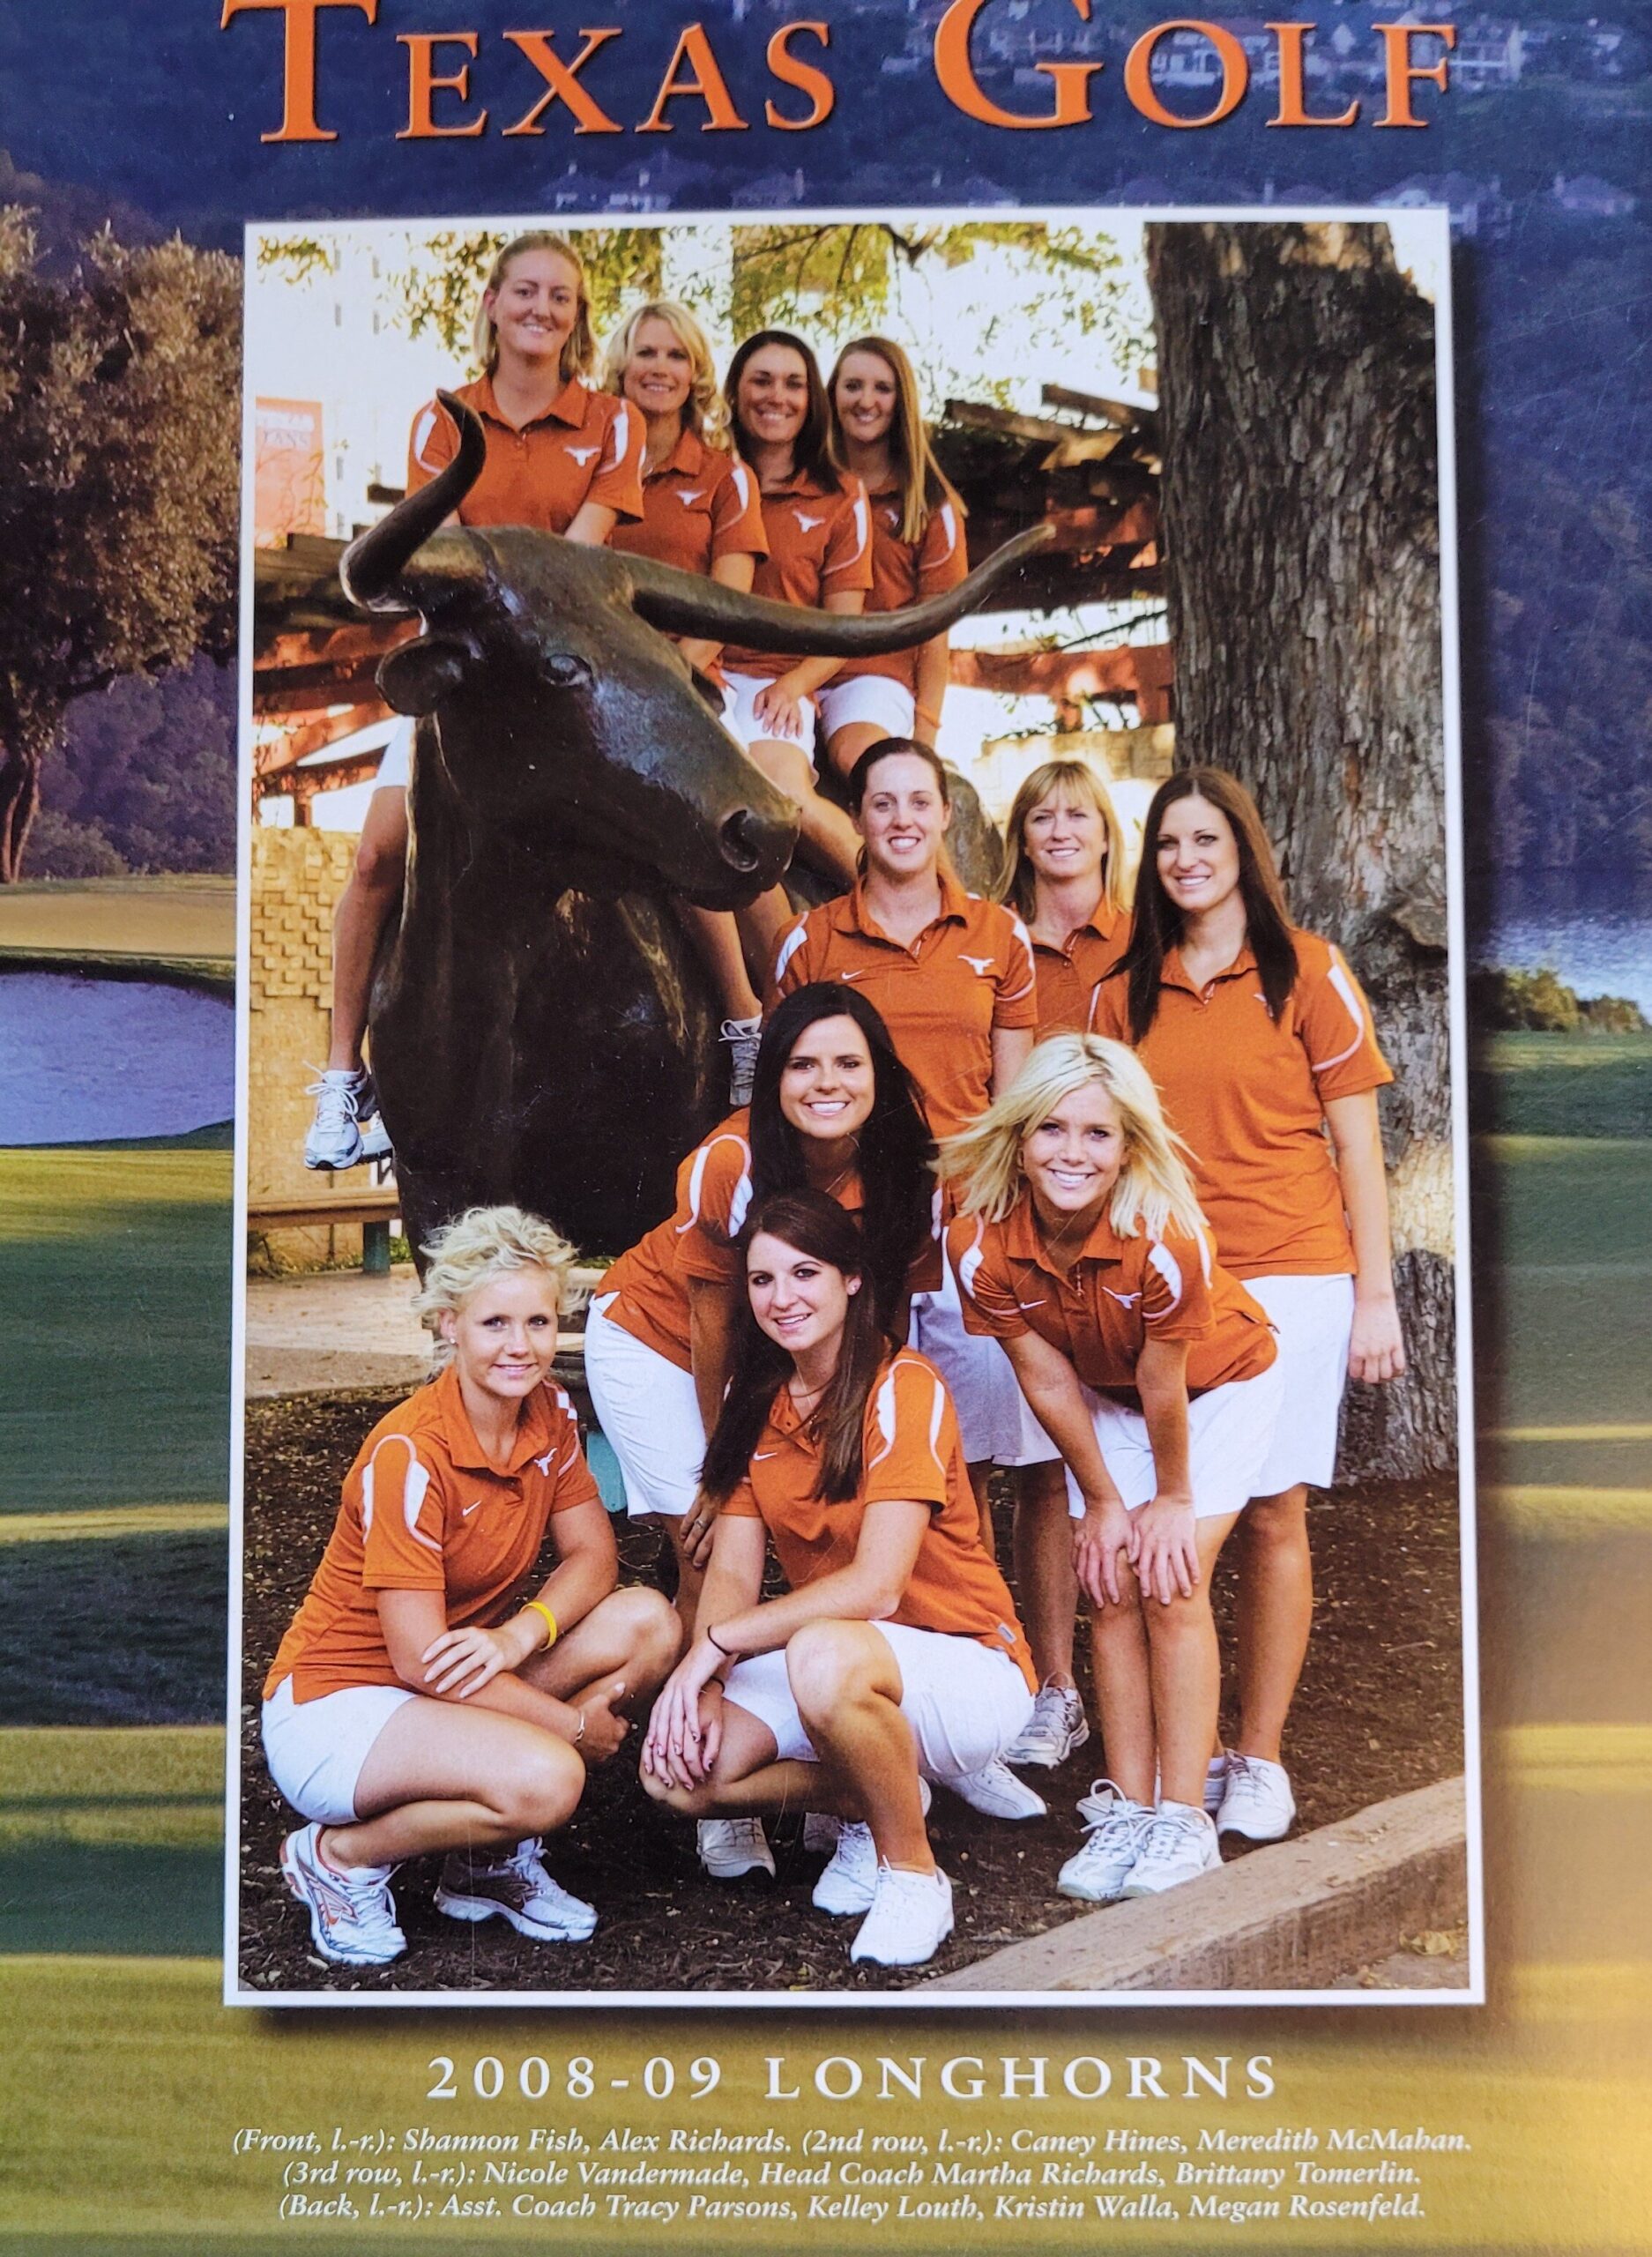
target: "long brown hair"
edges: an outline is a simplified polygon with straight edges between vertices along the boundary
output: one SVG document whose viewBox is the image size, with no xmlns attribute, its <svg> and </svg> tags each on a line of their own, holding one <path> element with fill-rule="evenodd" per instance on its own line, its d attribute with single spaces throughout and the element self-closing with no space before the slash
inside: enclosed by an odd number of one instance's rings
<svg viewBox="0 0 1652 2257">
<path fill-rule="evenodd" d="M 853 339 L 839 352 L 826 385 L 830 413 L 830 441 L 834 459 L 845 467 L 842 432 L 836 401 L 837 387 L 847 357 L 858 352 L 882 359 L 896 380 L 897 406 L 889 433 L 890 451 L 899 479 L 902 504 L 899 539 L 912 546 L 922 540 L 933 511 L 947 503 L 956 510 L 960 522 L 966 514 L 964 504 L 938 465 L 922 415 L 916 376 L 904 348 L 882 336 L 868 335 Z"/>
<path fill-rule="evenodd" d="M 1171 776 L 1157 790 L 1146 816 L 1135 897 L 1135 919 L 1131 939 L 1118 968 L 1127 974 L 1131 1039 L 1139 1045 L 1151 1027 L 1158 1005 L 1165 957 L 1181 938 L 1182 917 L 1166 892 L 1158 873 L 1157 838 L 1167 808 L 1182 799 L 1201 796 L 1224 816 L 1233 833 L 1239 857 L 1239 885 L 1246 912 L 1247 942 L 1255 957 L 1269 1015 L 1277 1022 L 1299 973 L 1298 957 L 1273 851 L 1253 797 L 1232 775 L 1214 766 L 1194 766 Z"/>
<path fill-rule="evenodd" d="M 807 1425 L 821 1443 L 821 1469 L 815 1494 L 826 1501 L 843 1501 L 856 1494 L 863 1476 L 863 1434 L 866 1404 L 895 1342 L 882 1329 L 874 1293 L 863 1288 L 849 1298 L 837 1368 Z M 748 1301 L 736 1331 L 729 1388 L 705 1456 L 701 1484 L 713 1501 L 723 1504 L 744 1479 L 778 1394 L 795 1367 L 789 1353 L 760 1330 Z M 760 1233 L 778 1239 L 795 1251 L 860 1282 L 867 1273 L 861 1232 L 854 1218 L 824 1193 L 809 1188 L 773 1194 L 757 1203 L 748 1218 L 739 1242 L 747 1250 Z"/>
</svg>

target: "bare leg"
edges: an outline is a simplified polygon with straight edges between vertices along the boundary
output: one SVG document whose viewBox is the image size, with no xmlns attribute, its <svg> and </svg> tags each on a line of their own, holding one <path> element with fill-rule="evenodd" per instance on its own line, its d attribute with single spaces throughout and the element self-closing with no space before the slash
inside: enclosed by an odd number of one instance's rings
<svg viewBox="0 0 1652 2257">
<path fill-rule="evenodd" d="M 1307 1650 L 1313 1611 L 1313 1574 L 1306 1518 L 1306 1486 L 1299 1485 L 1276 1495 L 1253 1500 L 1241 1516 L 1238 1599 L 1238 1665 L 1240 1716 L 1235 1747 L 1240 1752 L 1278 1762 L 1284 1725 Z"/>
<path fill-rule="evenodd" d="M 1191 1598 L 1177 1597 L 1167 1604 L 1143 1595 L 1140 1603 L 1149 1642 L 1161 1798 L 1202 1809 L 1207 1763 L 1216 1739 L 1220 1688 L 1220 1659 L 1209 1600 L 1210 1576 L 1216 1560 L 1236 1515 L 1203 1518 L 1195 1524 L 1202 1577 Z"/>
<path fill-rule="evenodd" d="M 892 1650 L 873 1624 L 852 1620 L 823 1620 L 807 1624 L 793 1636 L 786 1648 L 787 1675 L 805 1727 L 822 1758 L 859 1799 L 881 1861 L 908 1870 L 930 1873 L 936 1868 L 926 1829 L 919 1788 L 917 1745 L 900 1706 L 904 1685 Z"/>
<path fill-rule="evenodd" d="M 673 907 L 714 985 L 724 1016 L 736 1020 L 759 1017 L 762 1005 L 750 977 L 735 916 L 732 912 L 707 911 L 678 897 L 673 898 Z"/>
<path fill-rule="evenodd" d="M 1155 1803 L 1156 1747 L 1151 1672 L 1147 1628 L 1142 1614 L 1144 1605 L 1128 1563 L 1121 1557 L 1117 1563 L 1121 1595 L 1120 1603 L 1091 1601 L 1092 1674 L 1107 1775 L 1130 1800 L 1150 1806 Z"/>
<path fill-rule="evenodd" d="M 747 1816 L 800 1808 L 836 1809 L 836 1802 L 822 1798 L 828 1786 L 819 1764 L 790 1759 L 781 1762 L 772 1732 L 750 1712 L 731 1700 L 724 1704 L 723 1739 L 710 1777 L 691 1790 L 674 1786 L 648 1770 L 641 1774 L 643 1786 L 651 1798 L 681 1814 L 698 1819 L 725 1816 Z"/>
<path fill-rule="evenodd" d="M 406 792 L 398 786 L 376 791 L 370 797 L 352 875 L 337 905 L 334 917 L 331 1036 L 327 1066 L 335 1069 L 361 1069 L 374 965 L 383 929 L 399 900 L 404 880 L 408 832 Z"/>
<path fill-rule="evenodd" d="M 772 977 L 782 939 L 799 914 L 784 888 L 777 884 L 744 909 L 733 913 L 755 988 L 766 988 Z"/>
<path fill-rule="evenodd" d="M 1014 1531 L 1014 1561 L 1024 1623 L 1039 1680 L 1071 1688 L 1078 1591 L 1072 1563 L 1072 1542 L 1064 1467 L 1059 1459 L 1016 1469 Z"/>
<path fill-rule="evenodd" d="M 890 733 L 875 724 L 852 723 L 845 726 L 830 735 L 827 741 L 828 757 L 837 774 L 847 779 L 857 760 L 872 744 L 882 741 Z"/>
<path fill-rule="evenodd" d="M 758 739 L 748 749 L 748 756 L 771 781 L 797 802 L 800 810 L 800 843 L 812 862 L 846 888 L 854 882 L 859 840 L 848 815 L 818 794 L 807 755 L 799 744 L 781 740 Z"/>
<path fill-rule="evenodd" d="M 385 1866 L 435 1850 L 502 1848 L 565 1825 L 579 1801 L 586 1774 L 576 1750 L 553 1733 L 498 1711 L 418 1697 L 397 1709 L 373 1744 L 358 1780 L 355 1800 L 363 1815 L 352 1825 L 324 1828 L 318 1844 L 326 1858 L 339 1866 Z"/>
<path fill-rule="evenodd" d="M 527 1682 L 576 1707 L 622 1684 L 620 1709 L 635 1714 L 647 1702 L 673 1667 L 683 1640 L 678 1613 L 660 1593 L 640 1585 L 613 1591 L 549 1649 L 532 1657 L 519 1672 Z"/>
</svg>

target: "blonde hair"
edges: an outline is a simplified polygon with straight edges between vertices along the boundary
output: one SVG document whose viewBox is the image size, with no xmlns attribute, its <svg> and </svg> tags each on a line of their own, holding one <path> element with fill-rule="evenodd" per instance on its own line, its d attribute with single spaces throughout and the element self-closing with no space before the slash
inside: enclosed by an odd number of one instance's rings
<svg viewBox="0 0 1652 2257">
<path fill-rule="evenodd" d="M 549 1223 L 513 1205 L 472 1208 L 436 1231 L 420 1249 L 428 1264 L 413 1306 L 425 1329 L 433 1335 L 432 1369 L 439 1371 L 452 1359 L 453 1346 L 441 1337 L 442 1316 L 457 1313 L 477 1291 L 501 1277 L 529 1269 L 540 1269 L 554 1280 L 559 1310 L 565 1313 L 583 1304 L 584 1290 L 573 1285 L 570 1272 L 578 1257 L 576 1249 Z"/>
<path fill-rule="evenodd" d="M 830 410 L 830 445 L 832 459 L 840 470 L 845 467 L 835 390 L 847 357 L 855 353 L 868 353 L 882 359 L 896 377 L 897 404 L 889 435 L 891 450 L 900 480 L 902 510 L 898 538 L 908 545 L 920 541 L 934 509 L 949 503 L 962 518 L 968 513 L 961 498 L 939 466 L 922 414 L 916 376 L 908 355 L 899 345 L 882 336 L 869 335 L 852 340 L 839 352 L 826 386 Z"/>
<path fill-rule="evenodd" d="M 1093 807 L 1103 821 L 1105 848 L 1103 872 L 1103 904 L 1116 915 L 1122 915 L 1129 907 L 1125 890 L 1125 851 L 1122 829 L 1106 787 L 1086 762 L 1074 757 L 1045 762 L 1025 778 L 1016 793 L 1006 823 L 1008 860 L 997 898 L 1013 906 L 1028 922 L 1034 917 L 1036 875 L 1025 847 L 1025 822 L 1034 808 L 1060 791 Z"/>
<path fill-rule="evenodd" d="M 577 316 L 574 328 L 563 346 L 559 364 L 562 382 L 588 375 L 595 364 L 597 351 L 585 269 L 579 254 L 567 236 L 550 229 L 529 230 L 509 242 L 497 254 L 484 286 L 473 321 L 472 343 L 474 358 L 491 377 L 498 361 L 497 331 L 487 300 L 502 287 L 512 260 L 532 251 L 547 251 L 562 258 L 573 268 L 577 280 Z"/>
<path fill-rule="evenodd" d="M 941 1180 L 957 1185 L 960 1210 L 1001 1222 L 1013 1210 L 1023 1189 L 1021 1154 L 1028 1136 L 1065 1099 L 1092 1084 L 1105 1090 L 1117 1108 L 1127 1154 L 1110 1203 L 1109 1219 L 1120 1237 L 1160 1234 L 1168 1224 L 1189 1237 L 1199 1236 L 1204 1223 L 1180 1140 L 1165 1121 L 1155 1084 L 1135 1053 L 1120 1043 L 1098 1036 L 1065 1033 L 1048 1038 L 1035 1047 L 1012 1084 L 969 1128 L 941 1142 L 935 1167 Z"/>
<path fill-rule="evenodd" d="M 692 369 L 689 395 L 683 410 L 684 422 L 706 445 L 725 452 L 732 451 L 727 409 L 717 381 L 711 344 L 703 327 L 691 310 L 678 300 L 651 300 L 636 309 L 609 339 L 604 353 L 601 381 L 604 390 L 622 398 L 624 376 L 642 324 L 651 317 L 666 324 L 689 355 Z"/>
</svg>

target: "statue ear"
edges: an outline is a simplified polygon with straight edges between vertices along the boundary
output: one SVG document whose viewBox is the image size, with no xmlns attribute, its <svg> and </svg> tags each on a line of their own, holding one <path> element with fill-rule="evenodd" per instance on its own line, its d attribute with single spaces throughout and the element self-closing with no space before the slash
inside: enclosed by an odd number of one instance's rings
<svg viewBox="0 0 1652 2257">
<path fill-rule="evenodd" d="M 391 652 L 381 664 L 376 674 L 379 689 L 391 708 L 403 715 L 419 716 L 429 713 L 464 682 L 474 653 L 460 641 L 438 636 L 422 635 Z"/>
</svg>

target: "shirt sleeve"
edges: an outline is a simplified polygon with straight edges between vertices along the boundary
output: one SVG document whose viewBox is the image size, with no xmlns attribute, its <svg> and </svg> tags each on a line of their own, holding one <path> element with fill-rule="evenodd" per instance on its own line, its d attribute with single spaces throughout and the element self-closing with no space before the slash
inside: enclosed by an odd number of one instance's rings
<svg viewBox="0 0 1652 2257">
<path fill-rule="evenodd" d="M 434 397 L 418 412 L 410 431 L 406 491 L 411 494 L 424 487 L 453 459 L 458 451 L 458 435 L 451 417 Z"/>
<path fill-rule="evenodd" d="M 361 1579 L 363 1590 L 406 1589 L 446 1591 L 444 1498 L 434 1469 L 421 1460 L 411 1438 L 394 1433 L 381 1438 L 367 1462 L 350 1477 L 358 1482 L 364 1553 Z"/>
<path fill-rule="evenodd" d="M 876 1382 L 867 1401 L 863 1442 L 862 1496 L 867 1504 L 887 1500 L 912 1501 L 941 1508 L 949 1501 L 948 1462 L 956 1441 L 956 1415 L 943 1380 L 931 1364 L 910 1355 L 897 1355 Z"/>
<path fill-rule="evenodd" d="M 1030 935 L 1021 918 L 1012 912 L 1001 911 L 1009 930 L 1001 948 L 1005 967 L 997 983 L 992 1022 L 993 1029 L 1036 1029 L 1038 1018 L 1036 970 Z"/>
<path fill-rule="evenodd" d="M 919 555 L 916 595 L 919 601 L 954 587 L 967 577 L 969 567 L 966 540 L 958 507 L 951 501 L 944 501 L 930 514 Z"/>
<path fill-rule="evenodd" d="M 948 1226 L 945 1241 L 947 1258 L 957 1279 L 965 1331 L 972 1335 L 1006 1340 L 1029 1336 L 1031 1330 L 1009 1280 L 994 1263 L 996 1231 L 979 1216 L 962 1216 Z"/>
<path fill-rule="evenodd" d="M 750 1481 L 748 1478 L 740 1482 L 720 1508 L 720 1513 L 736 1517 L 761 1519 L 762 1516 Z"/>
<path fill-rule="evenodd" d="M 1121 976 L 1115 975 L 1103 979 L 1093 990 L 1090 1000 L 1088 1032 L 1099 1037 L 1129 1043 L 1127 980 Z"/>
<path fill-rule="evenodd" d="M 833 515 L 822 567 L 822 594 L 857 589 L 869 592 L 874 585 L 870 506 L 865 489 L 859 480 L 850 478 Z"/>
<path fill-rule="evenodd" d="M 1142 1314 L 1148 1337 L 1161 1339 L 1197 1339 L 1215 1330 L 1215 1311 L 1211 1291 L 1212 1257 L 1208 1239 L 1193 1240 L 1176 1233 L 1169 1233 L 1148 1242 L 1142 1276 Z"/>
<path fill-rule="evenodd" d="M 673 1221 L 675 1266 L 681 1276 L 722 1285 L 738 1285 L 740 1278 L 740 1257 L 733 1242 L 743 1223 L 751 1196 L 750 1152 L 747 1141 L 733 1129 L 720 1129 L 696 1149 L 679 1174 L 677 1206 Z"/>
<path fill-rule="evenodd" d="M 1299 978 L 1295 992 L 1297 1027 L 1321 1100 L 1371 1091 L 1395 1078 L 1378 1046 L 1368 1003 L 1339 948 L 1328 946 L 1323 966 Z"/>
<path fill-rule="evenodd" d="M 561 1389 L 552 1388 L 562 1416 L 555 1452 L 549 1469 L 554 1489 L 549 1510 L 552 1516 L 573 1508 L 592 1502 L 601 1503 L 600 1491 L 580 1445 L 577 1419 L 567 1397 Z"/>
<path fill-rule="evenodd" d="M 815 978 L 810 915 L 806 912 L 785 935 L 778 950 L 769 1005 Z"/>
<path fill-rule="evenodd" d="M 642 520 L 644 511 L 642 477 L 645 437 L 643 416 L 625 400 L 615 399 L 585 500 L 614 510 L 621 519 Z"/>
<path fill-rule="evenodd" d="M 711 559 L 713 562 L 726 555 L 747 554 L 761 559 L 769 553 L 769 544 L 755 480 L 748 467 L 739 460 L 731 460 L 727 473 L 716 488 L 711 504 Z"/>
</svg>

